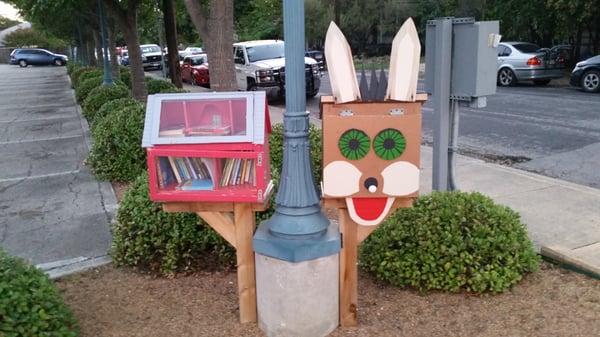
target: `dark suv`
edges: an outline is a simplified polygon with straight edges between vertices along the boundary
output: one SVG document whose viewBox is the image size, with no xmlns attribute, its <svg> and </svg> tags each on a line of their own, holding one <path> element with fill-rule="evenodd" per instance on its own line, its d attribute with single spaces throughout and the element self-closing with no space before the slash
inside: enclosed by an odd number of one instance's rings
<svg viewBox="0 0 600 337">
<path fill-rule="evenodd" d="M 20 49 L 20 48 L 12 51 L 10 55 L 10 64 L 17 64 L 21 67 L 26 67 L 29 65 L 50 65 L 63 66 L 67 64 L 68 58 L 66 55 L 56 54 L 44 49 L 30 48 L 26 48 Z"/>
</svg>

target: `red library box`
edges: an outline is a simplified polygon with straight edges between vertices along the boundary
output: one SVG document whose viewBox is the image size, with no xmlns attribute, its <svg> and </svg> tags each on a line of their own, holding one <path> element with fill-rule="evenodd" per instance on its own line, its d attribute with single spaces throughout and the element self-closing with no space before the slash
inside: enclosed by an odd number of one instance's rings
<svg viewBox="0 0 600 337">
<path fill-rule="evenodd" d="M 260 92 L 234 92 L 171 94 L 160 94 L 148 96 L 147 108 L 142 146 L 146 148 L 149 176 L 150 197 L 153 201 L 190 202 L 239 202 L 262 203 L 273 187 L 270 177 L 268 134 L 270 133 L 270 125 L 265 93 Z"/>
</svg>

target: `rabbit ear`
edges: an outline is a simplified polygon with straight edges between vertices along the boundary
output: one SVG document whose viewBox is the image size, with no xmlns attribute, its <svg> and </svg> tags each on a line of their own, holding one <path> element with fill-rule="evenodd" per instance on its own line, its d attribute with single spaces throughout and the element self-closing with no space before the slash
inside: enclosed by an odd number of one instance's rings
<svg viewBox="0 0 600 337">
<path fill-rule="evenodd" d="M 416 28 L 412 19 L 408 18 L 401 27 L 393 41 L 390 62 L 388 86 L 386 95 L 386 99 L 402 101 L 415 101 L 418 78 L 420 55 L 421 48 Z"/>
<path fill-rule="evenodd" d="M 357 80 L 350 47 L 346 39 L 343 34 L 334 22 L 331 22 L 326 35 L 325 46 L 325 56 L 333 95 L 335 99 L 336 103 L 341 103 L 360 100 L 361 96 Z"/>
</svg>

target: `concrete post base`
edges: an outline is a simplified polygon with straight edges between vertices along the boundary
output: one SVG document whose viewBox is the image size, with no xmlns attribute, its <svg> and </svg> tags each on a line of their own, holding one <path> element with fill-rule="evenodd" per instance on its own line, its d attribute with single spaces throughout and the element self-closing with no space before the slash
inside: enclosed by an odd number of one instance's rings
<svg viewBox="0 0 600 337">
<path fill-rule="evenodd" d="M 332 332 L 339 324 L 339 254 L 332 255 L 312 260 L 293 263 L 261 255 L 256 253 L 256 278 L 258 321 L 259 326 L 269 337 L 280 336 L 314 337 L 325 336 Z"/>
</svg>

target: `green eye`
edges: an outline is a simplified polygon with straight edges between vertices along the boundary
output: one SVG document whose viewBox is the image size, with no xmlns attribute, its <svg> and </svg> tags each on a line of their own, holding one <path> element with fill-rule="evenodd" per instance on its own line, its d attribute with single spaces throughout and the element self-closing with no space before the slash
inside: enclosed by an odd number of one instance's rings
<svg viewBox="0 0 600 337">
<path fill-rule="evenodd" d="M 339 140 L 338 144 L 340 151 L 344 157 L 350 160 L 356 160 L 361 159 L 366 156 L 369 150 L 370 146 L 370 139 L 366 133 L 360 130 L 354 129 L 350 129 L 342 134 Z"/>
<path fill-rule="evenodd" d="M 374 150 L 377 156 L 385 160 L 392 160 L 397 158 L 401 156 L 404 151 L 406 147 L 406 140 L 402 133 L 395 129 L 389 129 L 382 130 L 375 138 L 373 144 Z"/>
</svg>

